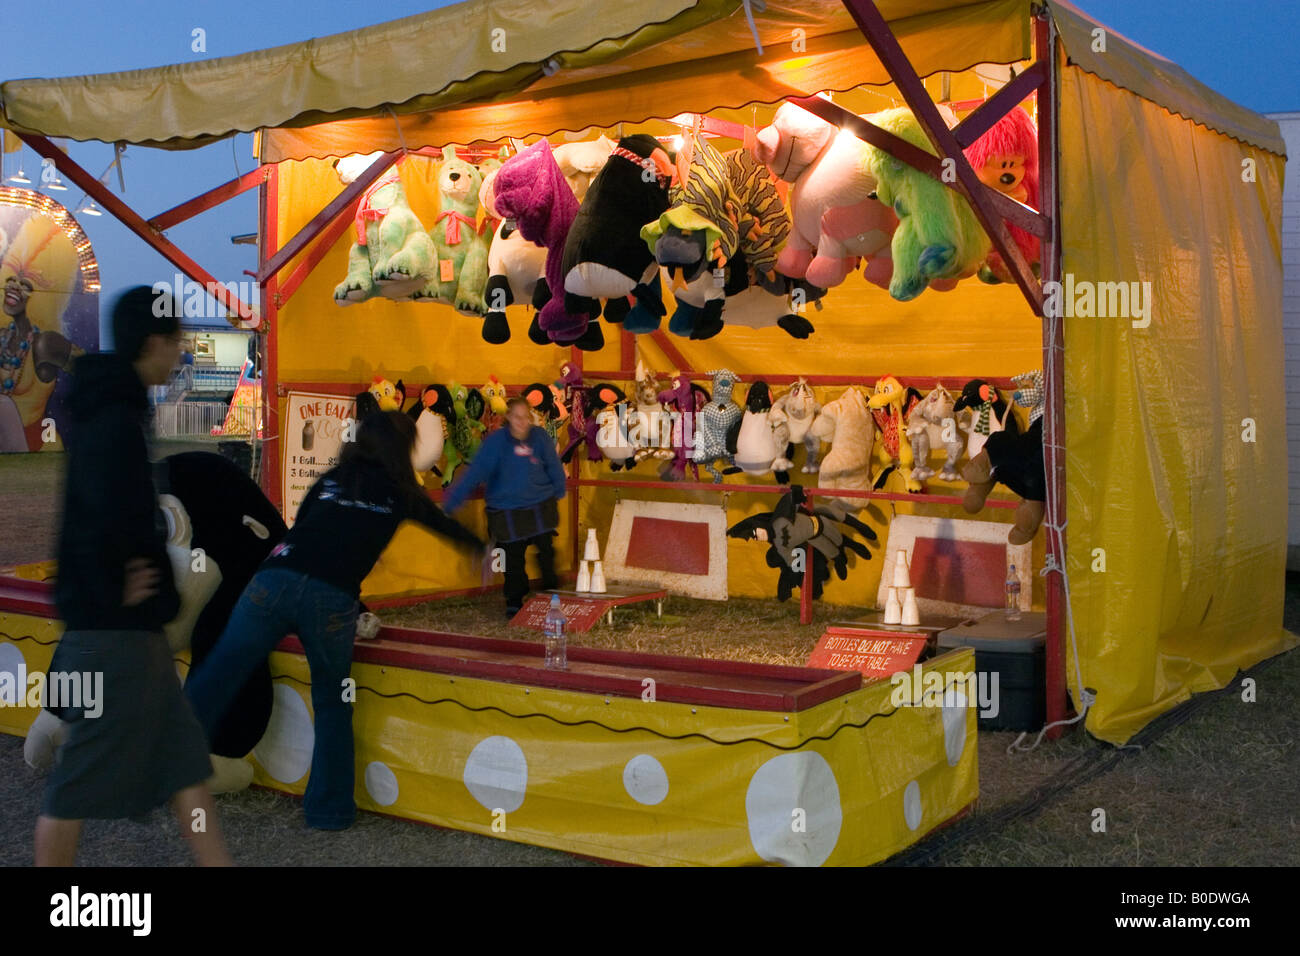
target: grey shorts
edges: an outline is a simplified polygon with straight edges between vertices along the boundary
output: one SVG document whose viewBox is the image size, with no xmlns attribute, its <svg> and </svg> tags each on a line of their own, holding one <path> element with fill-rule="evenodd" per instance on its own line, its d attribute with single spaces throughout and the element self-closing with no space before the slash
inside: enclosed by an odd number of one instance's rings
<svg viewBox="0 0 1300 956">
<path fill-rule="evenodd" d="M 122 631 L 72 631 L 64 633 L 49 672 L 77 675 L 86 688 L 86 674 L 99 687 L 98 700 L 56 710 L 68 723 L 68 736 L 48 781 L 42 814 L 59 819 L 112 819 L 142 815 L 168 801 L 177 792 L 203 782 L 213 774 L 206 738 L 184 695 L 165 636 L 160 632 Z"/>
</svg>

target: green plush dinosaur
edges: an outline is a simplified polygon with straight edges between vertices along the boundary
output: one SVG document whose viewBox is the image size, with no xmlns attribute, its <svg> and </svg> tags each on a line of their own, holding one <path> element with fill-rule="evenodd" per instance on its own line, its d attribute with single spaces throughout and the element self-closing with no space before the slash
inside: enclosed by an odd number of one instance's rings
<svg viewBox="0 0 1300 956">
<path fill-rule="evenodd" d="M 355 219 L 356 240 L 349 250 L 347 278 L 334 289 L 335 304 L 345 306 L 377 296 L 393 299 L 406 299 L 426 285 L 435 275 L 435 250 L 432 242 L 408 204 L 398 169 L 394 165 L 363 194 Z M 352 182 L 369 164 L 372 156 L 348 157 L 339 161 L 336 168 L 344 183 Z"/>
<path fill-rule="evenodd" d="M 447 387 L 454 416 L 448 420 L 449 440 L 444 449 L 446 464 L 442 481 L 444 488 L 451 483 L 456 469 L 460 464 L 469 462 L 480 446 L 486 427 L 481 420 L 486 404 L 481 394 L 476 390 L 467 388 L 452 380 Z"/>
<path fill-rule="evenodd" d="M 438 185 L 441 198 L 441 211 L 429 234 L 436 256 L 434 273 L 428 283 L 412 296 L 413 301 L 434 301 L 450 304 L 461 313 L 482 316 L 488 312 L 484 294 L 488 276 L 488 238 L 479 231 L 477 220 L 481 174 L 475 166 L 457 157 L 453 145 L 443 148 L 443 162 L 438 173 Z"/>
</svg>

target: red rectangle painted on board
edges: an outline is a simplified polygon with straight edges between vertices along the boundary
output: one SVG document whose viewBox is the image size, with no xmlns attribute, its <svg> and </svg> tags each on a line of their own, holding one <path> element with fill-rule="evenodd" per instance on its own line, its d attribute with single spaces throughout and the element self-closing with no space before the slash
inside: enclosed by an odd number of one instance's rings
<svg viewBox="0 0 1300 956">
<path fill-rule="evenodd" d="M 709 527 L 704 523 L 636 516 L 632 522 L 625 567 L 695 575 L 707 575 L 709 571 Z"/>
<path fill-rule="evenodd" d="M 1006 545 L 1000 543 L 960 541 L 950 539 L 916 537 L 912 553 L 911 582 L 918 597 L 959 604 L 993 608 L 1003 606 L 1005 599 L 1004 587 L 1007 574 Z"/>
<path fill-rule="evenodd" d="M 897 672 L 909 670 L 917 661 L 927 645 L 928 638 L 888 631 L 829 628 L 821 637 L 808 662 L 807 667 L 860 671 L 867 678 L 886 678 Z"/>
</svg>

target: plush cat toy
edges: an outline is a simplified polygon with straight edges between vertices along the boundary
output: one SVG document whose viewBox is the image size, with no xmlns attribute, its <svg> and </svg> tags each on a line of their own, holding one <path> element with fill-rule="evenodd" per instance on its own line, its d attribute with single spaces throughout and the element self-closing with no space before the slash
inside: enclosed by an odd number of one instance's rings
<svg viewBox="0 0 1300 956">
<path fill-rule="evenodd" d="M 765 382 L 756 381 L 749 388 L 743 415 L 728 432 L 727 449 L 735 462 L 735 469 L 728 469 L 727 473 L 741 472 L 756 476 L 772 472 L 779 484 L 789 483 L 788 470 L 794 466 L 789 457 L 794 451 L 790 443 L 788 422 L 783 418 L 773 418 L 769 386 Z"/>
<path fill-rule="evenodd" d="M 816 473 L 819 469 L 820 446 L 821 441 L 812 430 L 812 425 L 822 406 L 817 400 L 813 391 L 804 378 L 800 377 L 796 383 L 773 403 L 770 417 L 777 422 L 784 422 L 790 443 L 804 445 L 806 462 L 800 470 L 804 473 Z"/>
<path fill-rule="evenodd" d="M 867 491 L 872 487 L 870 468 L 876 429 L 867 400 L 857 388 L 849 386 L 839 398 L 824 405 L 813 422 L 811 433 L 819 439 L 831 442 L 832 448 L 821 460 L 818 484 L 826 488 L 840 488 Z M 846 508 L 855 512 L 863 507 L 864 499 L 847 499 L 836 499 Z"/>
<path fill-rule="evenodd" d="M 872 198 L 878 183 L 867 162 L 869 147 L 862 140 L 792 103 L 784 103 L 777 111 L 771 125 L 758 132 L 753 155 L 783 181 L 791 184 L 789 199 L 793 228 L 775 266 L 782 273 L 826 289 L 842 283 L 861 258 L 868 260 L 868 271 L 873 257 L 887 255 L 897 220 L 891 209 Z M 825 216 L 831 209 L 841 210 L 830 221 Z"/>
<path fill-rule="evenodd" d="M 669 188 L 677 171 L 656 139 L 644 133 L 622 138 L 588 190 L 565 243 L 562 268 L 564 294 L 571 310 L 582 310 L 590 299 L 608 299 L 605 315 L 610 321 L 633 321 L 625 327 L 630 331 L 652 331 L 666 311 L 660 294 L 658 266 L 640 233 L 642 225 L 657 220 L 669 206 Z M 634 296 L 640 311 L 630 314 L 627 296 Z"/>
<path fill-rule="evenodd" d="M 546 249 L 545 278 L 537 280 L 532 303 L 539 310 L 529 334 L 532 340 L 541 344 L 549 343 L 574 344 L 583 349 L 594 350 L 603 346 L 604 339 L 598 322 L 589 321 L 599 313 L 599 304 L 596 300 L 565 296 L 563 260 L 567 240 L 579 211 L 578 200 L 562 174 L 547 141 L 542 139 L 521 151 L 498 170 L 493 183 L 493 203 L 498 213 L 515 224 L 523 238 Z"/>
<path fill-rule="evenodd" d="M 355 218 L 355 241 L 349 249 L 347 278 L 335 288 L 334 298 L 336 305 L 345 306 L 377 296 L 399 300 L 407 298 L 420 289 L 433 277 L 435 268 L 434 247 L 419 220 L 410 208 L 402 185 L 398 165 L 393 165 L 363 193 Z M 344 184 L 352 183 L 382 153 L 376 152 L 365 156 L 349 156 L 335 162 L 335 168 Z"/>
<path fill-rule="evenodd" d="M 929 464 L 931 449 L 943 449 L 947 456 L 938 477 L 945 481 L 955 481 L 958 477 L 956 466 L 966 446 L 958 428 L 953 396 L 940 383 L 908 414 L 907 435 L 913 449 L 915 461 L 913 477 L 922 481 L 936 474 Z"/>
<path fill-rule="evenodd" d="M 991 434 L 1004 428 L 1018 435 L 1019 427 L 1014 416 L 1010 415 L 1008 407 L 995 388 L 983 380 L 976 379 L 968 382 L 954 404 L 954 414 L 969 409 L 959 427 L 968 434 L 967 447 L 968 456 L 972 461 L 977 457 Z"/>
<path fill-rule="evenodd" d="M 1038 133 L 1034 122 L 1023 108 L 1018 106 L 1013 109 L 964 151 L 981 182 L 1036 210 L 1039 206 L 1038 156 Z M 1039 237 L 1008 223 L 1009 233 L 1032 268 L 1038 265 L 1040 253 Z M 998 252 L 992 251 L 978 273 L 984 282 L 1013 282 L 1008 266 Z"/>
<path fill-rule="evenodd" d="M 734 465 L 734 461 L 727 447 L 727 435 L 731 428 L 743 418 L 743 410 L 731 397 L 734 386 L 739 379 L 731 370 L 721 369 L 709 373 L 712 377 L 712 398 L 698 414 L 693 459 L 695 463 L 705 465 L 705 469 L 712 475 L 715 484 L 722 481 L 723 473 L 715 468 L 716 461 L 723 460 L 729 465 Z"/>
<path fill-rule="evenodd" d="M 154 480 L 160 493 L 160 506 L 168 525 L 168 549 L 181 602 L 180 614 L 165 629 L 172 652 L 190 649 L 192 674 L 200 669 L 225 628 L 234 607 L 262 561 L 288 531 L 282 517 L 250 477 L 226 458 L 209 452 L 185 452 L 164 458 L 154 465 Z M 253 767 L 244 759 L 265 734 L 272 712 L 272 683 L 268 663 L 263 659 L 244 680 L 227 713 L 216 725 L 210 742 L 214 775 L 207 784 L 215 793 L 243 790 L 252 781 Z M 42 709 L 29 731 L 24 747 L 25 761 L 40 770 L 52 766 L 66 729 L 57 715 Z M 201 549 L 202 562 L 197 569 L 193 549 Z M 64 666 L 56 659 L 50 669 Z"/>
<path fill-rule="evenodd" d="M 1030 411 L 1029 426 L 1022 435 L 1009 428 L 990 434 L 980 453 L 967 464 L 962 474 L 970 484 L 962 504 L 970 514 L 980 511 L 994 484 L 1000 482 L 1022 497 L 1008 537 L 1009 543 L 1019 545 L 1032 541 L 1045 515 L 1046 483 L 1043 452 L 1042 419 L 1045 397 L 1043 375 L 1040 369 L 1012 378 L 1017 387 L 1012 400 Z"/>
<path fill-rule="evenodd" d="M 893 275 L 889 288 L 892 298 L 906 302 L 918 296 L 932 280 L 960 279 L 975 274 L 991 250 L 991 242 L 964 197 L 878 148 L 869 147 L 868 167 L 876 180 L 877 200 L 890 206 L 900 220 L 892 240 Z M 913 114 L 906 107 L 884 111 L 871 118 L 876 125 L 934 155 L 934 148 Z"/>
<path fill-rule="evenodd" d="M 660 470 L 660 480 L 682 480 L 685 476 L 686 463 L 691 460 L 691 450 L 698 442 L 698 423 L 701 410 L 711 401 L 708 391 L 693 383 L 681 371 L 673 371 L 670 388 L 658 393 L 657 399 L 672 417 L 672 448 L 673 456 Z M 698 465 L 691 461 L 694 478 L 698 480 Z"/>
<path fill-rule="evenodd" d="M 426 286 L 412 296 L 414 302 L 445 302 L 464 314 L 483 316 L 487 310 L 484 294 L 488 273 L 488 240 L 479 232 L 477 219 L 481 175 L 475 166 L 457 157 L 454 145 L 442 150 L 443 159 L 437 179 L 441 202 L 441 211 L 429 233 L 437 257 L 435 274 Z"/>
</svg>

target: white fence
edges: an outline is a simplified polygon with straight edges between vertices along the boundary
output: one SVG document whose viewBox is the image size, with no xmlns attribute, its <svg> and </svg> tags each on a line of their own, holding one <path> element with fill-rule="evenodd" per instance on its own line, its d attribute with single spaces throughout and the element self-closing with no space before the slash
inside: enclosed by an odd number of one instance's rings
<svg viewBox="0 0 1300 956">
<path fill-rule="evenodd" d="M 155 405 L 155 435 L 160 438 L 170 438 L 190 436 L 210 436 L 213 429 L 223 427 L 230 406 L 223 402 L 184 402 Z M 247 411 L 250 421 L 254 410 L 250 408 L 238 411 Z"/>
</svg>

